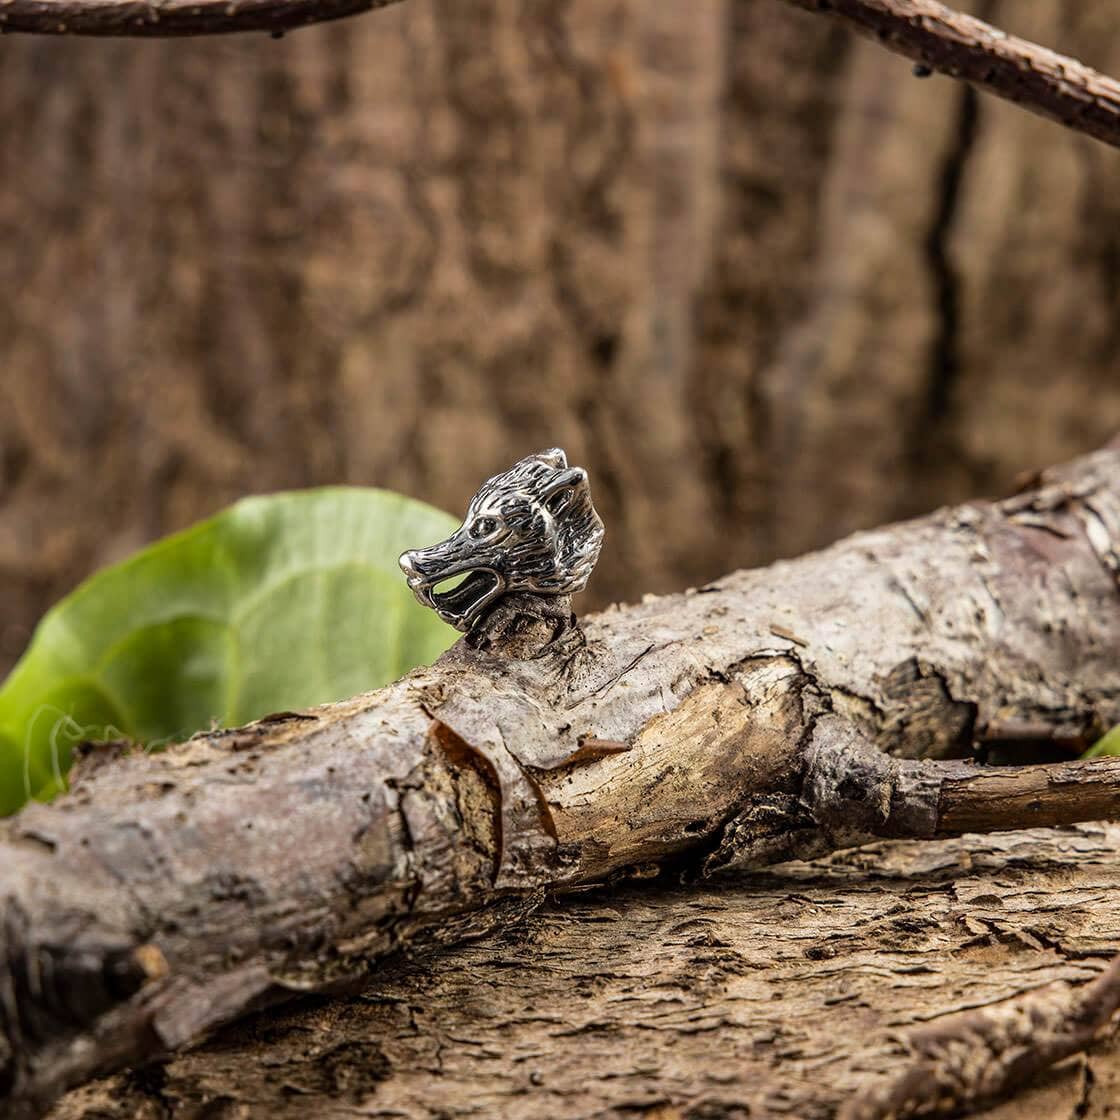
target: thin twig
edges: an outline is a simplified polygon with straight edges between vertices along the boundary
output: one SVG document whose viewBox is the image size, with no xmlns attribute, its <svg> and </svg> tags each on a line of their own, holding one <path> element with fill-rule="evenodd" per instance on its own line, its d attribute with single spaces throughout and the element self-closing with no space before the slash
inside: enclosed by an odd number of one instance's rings
<svg viewBox="0 0 1120 1120">
<path fill-rule="evenodd" d="M 12 32 L 57 35 L 156 37 L 193 36 L 262 30 L 278 36 L 286 31 L 386 7 L 398 0 L 0 0 L 0 34 Z"/>
<path fill-rule="evenodd" d="M 750 869 L 786 859 L 806 859 L 884 838 L 934 839 L 1023 828 L 1062 826 L 1088 820 L 1120 819 L 1120 758 L 1112 757 L 1035 765 L 992 767 L 959 760 L 901 760 L 879 750 L 854 722 L 832 713 L 816 720 L 808 749 L 805 781 L 796 793 L 755 803 L 727 829 L 722 844 L 708 861 L 710 869 Z M 800 811 L 802 818 L 798 827 L 790 827 Z"/>
<path fill-rule="evenodd" d="M 1034 112 L 1113 146 L 1120 146 L 1120 83 L 1071 58 L 1002 31 L 974 17 L 956 11 L 934 0 L 785 0 L 800 8 L 833 16 L 890 49 L 930 69 L 958 78 Z"/>
</svg>

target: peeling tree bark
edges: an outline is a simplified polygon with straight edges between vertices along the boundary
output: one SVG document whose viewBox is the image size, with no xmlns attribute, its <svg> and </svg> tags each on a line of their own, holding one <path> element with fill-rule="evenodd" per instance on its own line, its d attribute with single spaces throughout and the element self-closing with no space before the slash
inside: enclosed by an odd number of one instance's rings
<svg viewBox="0 0 1120 1120">
<path fill-rule="evenodd" d="M 604 612 L 585 621 L 586 645 L 518 661 L 458 645 L 436 664 L 378 692 L 304 713 L 286 713 L 241 729 L 201 736 L 157 756 L 136 753 L 80 776 L 73 792 L 55 805 L 30 807 L 1 831 L 0 1058 L 9 1116 L 29 1117 L 90 1074 L 181 1046 L 224 1020 L 294 992 L 334 990 L 363 978 L 372 961 L 420 937 L 448 941 L 479 933 L 534 906 L 544 894 L 671 865 L 689 874 L 750 867 L 865 842 L 873 836 L 933 836 L 1118 815 L 1120 788 L 1116 763 L 1061 763 L 1017 772 L 964 767 L 959 761 L 991 737 L 1009 751 L 1008 726 L 1046 728 L 1046 742 L 1089 737 L 1120 718 L 1116 652 L 1120 646 L 1120 451 L 1108 450 L 1046 474 L 1041 488 L 997 504 L 973 504 L 848 540 L 822 553 L 731 576 L 700 590 Z"/>
</svg>

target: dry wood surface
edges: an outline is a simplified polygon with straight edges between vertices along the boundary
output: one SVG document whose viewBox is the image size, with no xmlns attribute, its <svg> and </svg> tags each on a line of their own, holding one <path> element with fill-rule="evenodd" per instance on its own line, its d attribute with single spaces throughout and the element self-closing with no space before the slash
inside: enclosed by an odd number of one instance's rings
<svg viewBox="0 0 1120 1120">
<path fill-rule="evenodd" d="M 1116 947 L 1120 918 L 1120 827 L 1093 825 L 925 843 L 894 842 L 696 887 L 654 884 L 627 885 L 549 904 L 518 927 L 459 948 L 396 960 L 359 992 L 332 1000 L 313 999 L 251 1018 L 198 1049 L 73 1091 L 51 1113 L 52 1120 L 239 1120 L 248 1117 L 409 1117 L 418 1120 L 640 1118 L 663 1120 L 826 1120 L 870 1083 L 886 1083 L 906 1064 L 897 1036 L 938 1023 L 941 1017 L 1060 981 L 1079 983 L 1097 976 Z M 1018 1086 L 1016 1096 L 979 1114 L 989 1120 L 1114 1120 L 1120 1087 L 1120 1040 L 1109 1035 L 1087 1053 Z"/>
<path fill-rule="evenodd" d="M 666 869 L 693 877 L 825 852 L 882 836 L 934 837 L 959 831 L 1084 820 L 1120 809 L 1115 762 L 1058 762 L 1022 774 L 1042 781 L 1032 786 L 954 759 L 988 750 L 990 732 L 1003 753 L 1038 748 L 1038 731 L 1017 745 L 1007 727 L 1045 728 L 1044 746 L 1089 737 L 1120 718 L 1115 652 L 1120 646 L 1120 452 L 1114 448 L 1046 473 L 1038 487 L 1000 503 L 975 503 L 846 540 L 828 550 L 585 619 L 585 641 L 523 661 L 459 644 L 434 665 L 351 701 L 197 737 L 158 755 L 135 752 L 79 773 L 73 792 L 51 806 L 32 806 L 0 828 L 1 1010 L 9 1116 L 34 1116 L 66 1089 L 97 1072 L 173 1050 L 263 1002 L 356 983 L 379 959 L 412 942 L 474 935 L 516 918 L 551 893 Z M 1105 792 L 1080 798 L 1103 775 Z"/>
</svg>

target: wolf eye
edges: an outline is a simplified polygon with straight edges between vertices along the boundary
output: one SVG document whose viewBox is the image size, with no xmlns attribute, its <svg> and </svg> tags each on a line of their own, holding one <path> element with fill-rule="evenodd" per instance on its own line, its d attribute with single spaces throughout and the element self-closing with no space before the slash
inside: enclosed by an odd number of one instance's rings
<svg viewBox="0 0 1120 1120">
<path fill-rule="evenodd" d="M 469 528 L 469 535 L 476 540 L 488 536 L 496 530 L 497 524 L 493 518 L 487 517 L 476 518 Z"/>
</svg>

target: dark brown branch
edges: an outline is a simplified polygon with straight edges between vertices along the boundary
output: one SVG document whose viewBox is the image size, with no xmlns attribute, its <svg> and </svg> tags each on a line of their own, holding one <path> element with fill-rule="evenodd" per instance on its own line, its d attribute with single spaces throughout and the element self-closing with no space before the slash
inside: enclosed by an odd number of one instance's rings
<svg viewBox="0 0 1120 1120">
<path fill-rule="evenodd" d="M 1075 819 L 1117 819 L 1120 815 L 1120 757 L 1101 758 L 1090 768 L 1076 761 L 1037 766 L 984 769 L 958 764 L 941 781 L 936 836 L 947 836 L 998 830 L 1014 821 L 1014 827 L 1023 827 L 1025 821 L 1034 826 L 1058 826 L 1073 823 Z"/>
<path fill-rule="evenodd" d="M 221 1022 L 294 992 L 334 990 L 366 975 L 372 964 L 418 937 L 458 940 L 520 917 L 545 894 L 668 866 L 696 874 L 832 849 L 879 835 L 935 836 L 970 828 L 1067 821 L 1096 816 L 1115 805 L 1116 766 L 1110 762 L 1070 763 L 1005 779 L 960 763 L 995 720 L 1082 731 L 1120 721 L 1115 653 L 1120 644 L 1120 451 L 1105 451 L 1044 475 L 1041 488 L 999 503 L 976 503 L 845 541 L 824 552 L 584 619 L 583 640 L 526 661 L 459 643 L 434 666 L 354 700 L 197 738 L 158 755 L 133 754 L 93 769 L 56 805 L 30 807 L 0 827 L 0 1089 L 6 1117 L 23 1120 L 90 1074 L 179 1048 Z M 1069 796 L 1070 781 L 1094 793 L 1081 801 Z"/>
<path fill-rule="evenodd" d="M 882 838 L 938 839 L 972 833 L 990 833 L 1039 826 L 1062 826 L 1088 820 L 1120 819 L 1120 757 L 1102 758 L 1089 765 L 1080 761 L 1005 767 L 984 767 L 969 761 L 899 759 L 883 753 L 848 719 L 830 713 L 817 720 L 806 755 L 806 779 L 796 794 L 752 807 L 726 830 L 721 846 L 708 862 L 708 869 L 752 869 L 788 859 L 808 859 Z M 801 813 L 801 827 L 791 827 Z"/>
<path fill-rule="evenodd" d="M 154 37 L 192 36 L 249 31 L 279 33 L 384 7 L 398 0 L 221 0 L 0 0 L 0 33 L 68 35 Z"/>
<path fill-rule="evenodd" d="M 797 7 L 833 16 L 894 51 L 930 69 L 958 78 L 1034 112 L 1113 146 L 1120 146 L 1120 83 L 1071 58 L 1002 31 L 974 17 L 956 11 L 934 0 L 785 0 Z"/>
</svg>

